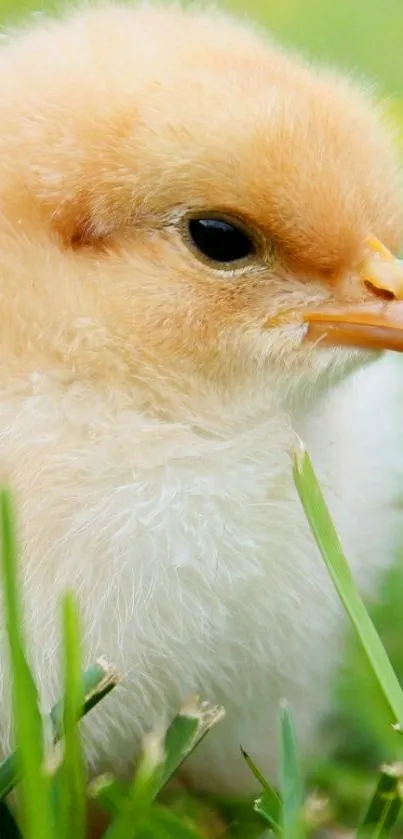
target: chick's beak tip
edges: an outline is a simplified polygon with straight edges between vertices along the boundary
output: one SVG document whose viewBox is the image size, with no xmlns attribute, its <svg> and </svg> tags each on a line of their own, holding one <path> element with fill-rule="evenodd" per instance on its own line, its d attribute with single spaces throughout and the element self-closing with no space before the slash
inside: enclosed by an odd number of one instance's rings
<svg viewBox="0 0 403 839">
<path fill-rule="evenodd" d="M 399 260 L 376 238 L 368 238 L 365 243 L 363 256 L 354 273 L 354 286 L 364 300 L 357 303 L 346 302 L 327 307 L 312 308 L 303 313 L 303 319 L 307 326 L 306 340 L 317 341 L 326 346 L 347 346 L 365 349 L 403 351 L 403 261 Z"/>
</svg>

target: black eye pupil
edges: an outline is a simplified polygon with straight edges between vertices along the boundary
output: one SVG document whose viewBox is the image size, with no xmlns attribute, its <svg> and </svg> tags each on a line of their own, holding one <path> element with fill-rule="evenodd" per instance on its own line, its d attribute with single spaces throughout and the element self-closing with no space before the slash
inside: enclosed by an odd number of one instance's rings
<svg viewBox="0 0 403 839">
<path fill-rule="evenodd" d="M 195 246 L 205 257 L 214 262 L 221 263 L 229 263 L 244 259 L 250 255 L 254 249 L 253 244 L 249 236 L 237 226 L 223 219 L 213 218 L 195 218 L 189 220 L 188 227 L 190 236 Z"/>
</svg>

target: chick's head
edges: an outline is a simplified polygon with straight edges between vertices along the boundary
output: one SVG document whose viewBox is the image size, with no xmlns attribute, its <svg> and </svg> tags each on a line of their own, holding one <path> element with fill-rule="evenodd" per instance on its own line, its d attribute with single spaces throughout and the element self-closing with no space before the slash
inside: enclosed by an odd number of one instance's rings
<svg viewBox="0 0 403 839">
<path fill-rule="evenodd" d="M 400 299 L 403 295 L 403 272 L 394 258 L 401 244 L 403 225 L 400 172 L 390 131 L 368 93 L 332 71 L 311 66 L 274 45 L 250 27 L 217 13 L 142 4 L 132 9 L 113 5 L 87 7 L 59 20 L 43 21 L 5 39 L 0 55 L 3 89 L 0 111 L 0 209 L 5 223 L 0 238 L 8 306 L 3 332 L 21 360 L 28 349 L 36 364 L 53 362 L 63 371 L 106 381 L 139 382 L 168 401 L 170 392 L 186 396 L 211 386 L 229 392 L 258 380 L 287 391 L 362 362 L 377 349 L 401 342 Z M 18 336 L 10 318 L 10 308 L 18 317 Z"/>
</svg>

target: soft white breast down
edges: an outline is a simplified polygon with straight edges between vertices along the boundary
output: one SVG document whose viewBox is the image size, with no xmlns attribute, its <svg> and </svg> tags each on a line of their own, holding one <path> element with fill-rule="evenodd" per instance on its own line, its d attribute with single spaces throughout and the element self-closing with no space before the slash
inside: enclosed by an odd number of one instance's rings
<svg viewBox="0 0 403 839">
<path fill-rule="evenodd" d="M 164 714 L 172 715 L 193 691 L 226 707 L 227 719 L 207 738 L 191 760 L 187 771 L 197 785 L 247 791 L 253 780 L 238 751 L 241 743 L 264 770 L 275 773 L 275 717 L 280 698 L 287 697 L 294 709 L 302 744 L 308 750 L 314 746 L 315 724 L 329 705 L 331 675 L 339 658 L 342 611 L 309 532 L 292 483 L 289 452 L 293 439 L 293 423 L 311 452 L 356 577 L 365 591 L 372 591 L 379 571 L 392 561 L 397 540 L 399 483 L 400 367 L 395 358 L 385 357 L 340 385 L 305 419 L 279 416 L 223 439 L 209 439 L 186 427 L 160 424 L 126 409 L 116 412 L 112 401 L 77 386 L 63 393 L 40 376 L 18 394 L 6 395 L 0 401 L 0 461 L 6 463 L 19 504 L 18 515 L 26 545 L 23 552 L 27 631 L 45 708 L 57 697 L 58 596 L 67 587 L 76 588 L 85 626 L 85 663 L 103 654 L 125 672 L 125 683 L 90 715 L 85 728 L 89 756 L 96 770 L 112 766 L 125 772 L 136 752 L 141 735 Z M 6 751 L 10 744 L 6 672 L 1 673 L 0 699 L 1 746 Z"/>
</svg>

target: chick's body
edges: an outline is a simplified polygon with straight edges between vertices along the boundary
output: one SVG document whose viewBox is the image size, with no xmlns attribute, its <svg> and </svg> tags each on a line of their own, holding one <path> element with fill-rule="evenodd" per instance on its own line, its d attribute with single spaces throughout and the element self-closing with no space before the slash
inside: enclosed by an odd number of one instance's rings
<svg viewBox="0 0 403 839">
<path fill-rule="evenodd" d="M 188 772 L 197 785 L 246 791 L 253 780 L 238 754 L 240 744 L 272 775 L 275 771 L 274 730 L 278 702 L 285 696 L 293 705 L 302 746 L 313 748 L 316 723 L 328 705 L 330 678 L 338 658 L 343 619 L 338 601 L 308 529 L 293 486 L 289 453 L 297 430 L 310 449 L 355 574 L 364 591 L 372 591 L 379 570 L 393 558 L 397 529 L 396 499 L 399 474 L 398 368 L 389 358 L 373 361 L 369 352 L 304 345 L 301 323 L 277 321 L 279 314 L 346 295 L 343 283 L 366 235 L 377 235 L 392 251 L 398 248 L 401 223 L 398 168 L 376 108 L 348 82 L 329 72 L 308 68 L 245 26 L 215 14 L 141 5 L 133 9 L 108 5 L 76 11 L 60 21 L 43 21 L 7 37 L 1 49 L 0 164 L 1 354 L 0 463 L 15 492 L 20 529 L 26 621 L 32 657 L 46 706 L 59 694 L 54 664 L 57 653 L 59 596 L 67 586 L 77 590 L 83 617 L 86 663 L 103 653 L 125 673 L 124 685 L 86 721 L 85 738 L 92 767 L 126 770 L 137 753 L 142 735 L 163 713 L 170 716 L 194 690 L 226 707 L 227 717 L 189 761 Z M 217 266 L 197 254 L 185 222 L 189 214 L 234 216 L 254 232 L 257 244 L 252 259 L 238 266 Z M 7 667 L 0 667 L 0 732 L 4 750 L 11 744 Z"/>
</svg>

